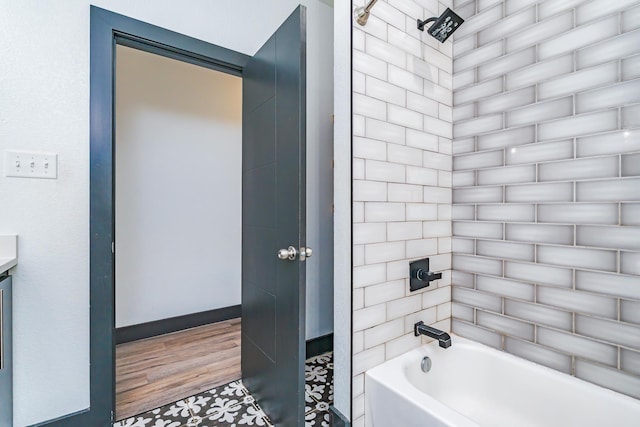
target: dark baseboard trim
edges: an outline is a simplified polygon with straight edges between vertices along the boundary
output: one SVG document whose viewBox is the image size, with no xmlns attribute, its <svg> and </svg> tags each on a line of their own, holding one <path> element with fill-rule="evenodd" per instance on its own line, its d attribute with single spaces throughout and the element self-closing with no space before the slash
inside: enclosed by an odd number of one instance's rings
<svg viewBox="0 0 640 427">
<path fill-rule="evenodd" d="M 333 333 L 332 333 L 306 341 L 306 358 L 314 357 L 319 355 L 333 350 Z"/>
<path fill-rule="evenodd" d="M 332 427 L 350 427 L 351 425 L 350 421 L 346 419 L 346 417 L 332 405 L 331 405 L 329 409 L 329 411 L 331 415 L 332 422 L 331 423 Z"/>
<path fill-rule="evenodd" d="M 174 332 L 208 324 L 231 319 L 241 317 L 241 305 L 226 307 L 207 311 L 144 323 L 120 328 L 116 328 L 115 334 L 116 344 L 120 344 Z"/>
</svg>

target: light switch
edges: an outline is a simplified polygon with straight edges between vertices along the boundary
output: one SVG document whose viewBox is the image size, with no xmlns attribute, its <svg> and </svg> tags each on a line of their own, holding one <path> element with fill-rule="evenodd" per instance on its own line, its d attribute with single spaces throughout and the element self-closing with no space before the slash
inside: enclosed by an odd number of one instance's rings
<svg viewBox="0 0 640 427">
<path fill-rule="evenodd" d="M 57 179 L 57 154 L 51 153 L 12 151 L 5 151 L 5 177 L 37 178 L 52 179 Z"/>
</svg>

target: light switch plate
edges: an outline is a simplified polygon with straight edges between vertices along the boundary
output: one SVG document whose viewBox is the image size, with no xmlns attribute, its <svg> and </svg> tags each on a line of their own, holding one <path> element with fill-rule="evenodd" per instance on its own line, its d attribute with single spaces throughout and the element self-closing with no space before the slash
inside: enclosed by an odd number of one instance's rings
<svg viewBox="0 0 640 427">
<path fill-rule="evenodd" d="M 57 154 L 51 153 L 13 151 L 5 151 L 5 177 L 37 178 L 52 179 L 57 179 Z"/>
</svg>

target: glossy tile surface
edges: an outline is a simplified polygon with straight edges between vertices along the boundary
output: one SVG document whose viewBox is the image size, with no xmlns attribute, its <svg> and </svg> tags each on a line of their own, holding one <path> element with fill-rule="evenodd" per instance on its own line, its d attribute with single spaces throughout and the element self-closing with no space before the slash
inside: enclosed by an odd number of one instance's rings
<svg viewBox="0 0 640 427">
<path fill-rule="evenodd" d="M 442 44 L 416 29 L 415 18 L 435 15 L 451 5 L 441 1 L 419 3 L 401 0 L 391 0 L 376 3 L 366 26 L 352 25 L 353 80 L 352 91 L 353 154 L 352 158 L 353 280 L 352 362 L 352 395 L 345 391 L 345 399 L 351 398 L 351 419 L 355 426 L 364 424 L 364 371 L 419 345 L 421 340 L 413 336 L 410 326 L 419 319 L 445 330 L 450 330 L 451 305 L 450 300 L 452 237 L 452 187 L 454 178 L 452 156 L 453 151 L 473 152 L 474 138 L 454 137 L 452 122 L 454 116 L 474 120 L 474 102 L 488 93 L 503 91 L 500 80 L 457 96 L 468 104 L 464 109 L 454 109 L 453 86 L 461 90 L 475 81 L 475 66 L 485 59 L 475 51 L 476 43 L 471 39 L 456 50 L 460 62 L 454 66 L 452 42 Z M 431 269 L 442 273 L 442 277 L 426 289 L 413 294 L 408 287 L 409 262 L 429 256 Z M 488 165 L 502 165 L 502 153 L 480 155 Z M 502 46 L 485 43 L 487 55 L 501 56 Z M 472 25 L 483 26 L 481 22 L 503 13 L 499 6 Z M 502 118 L 497 117 L 484 124 L 487 128 L 500 127 Z M 452 73 L 454 67 L 472 70 L 455 78 Z M 470 123 L 457 132 L 462 135 L 481 123 Z M 502 65 L 496 63 L 486 68 L 489 75 Z M 461 195 L 494 199 L 494 192 L 488 195 Z"/>
<path fill-rule="evenodd" d="M 640 6 L 637 1 L 575 0 L 466 0 L 455 4 L 467 21 L 454 36 L 453 99 L 453 284 L 452 299 L 453 331 L 535 362 L 636 397 L 640 378 L 640 314 L 640 100 Z"/>
</svg>

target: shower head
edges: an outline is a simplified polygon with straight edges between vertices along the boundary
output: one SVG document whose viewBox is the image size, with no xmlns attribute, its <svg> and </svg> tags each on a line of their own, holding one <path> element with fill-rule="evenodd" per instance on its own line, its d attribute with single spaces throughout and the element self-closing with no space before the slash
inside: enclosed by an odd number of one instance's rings
<svg viewBox="0 0 640 427">
<path fill-rule="evenodd" d="M 370 14 L 370 10 L 377 1 L 378 0 L 372 0 L 364 7 L 359 7 L 355 9 L 354 14 L 355 19 L 358 24 L 362 26 L 366 25 L 368 19 Z"/>
<path fill-rule="evenodd" d="M 455 30 L 465 21 L 448 7 L 440 17 L 432 17 L 422 21 L 417 18 L 417 27 L 420 31 L 424 31 L 425 23 L 434 22 L 434 24 L 429 28 L 427 32 L 436 39 L 443 43 L 452 35 Z"/>
</svg>

